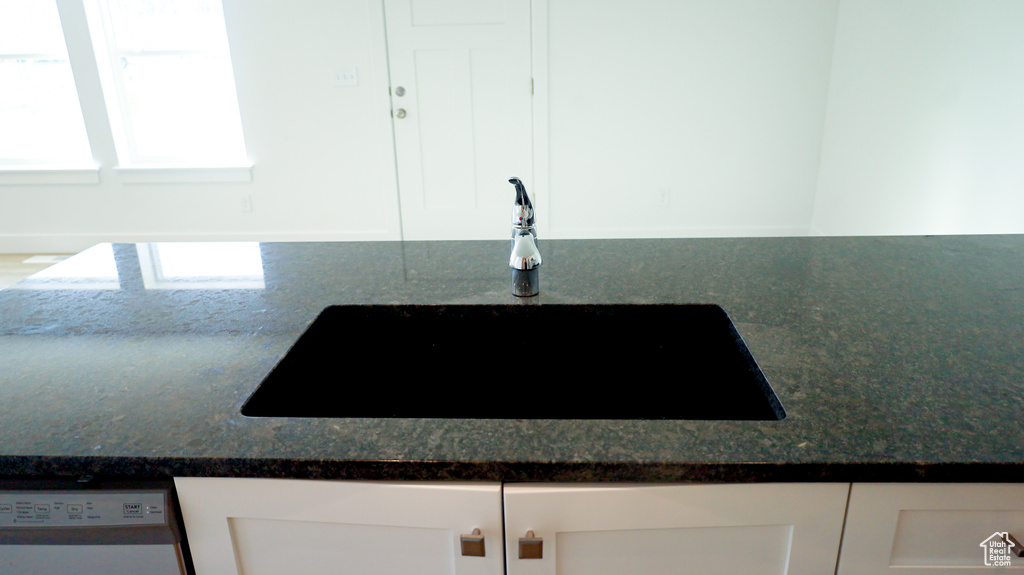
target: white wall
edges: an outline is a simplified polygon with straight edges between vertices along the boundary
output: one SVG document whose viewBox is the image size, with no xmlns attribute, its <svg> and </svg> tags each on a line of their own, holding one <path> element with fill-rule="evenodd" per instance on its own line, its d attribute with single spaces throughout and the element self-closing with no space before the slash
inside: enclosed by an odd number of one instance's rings
<svg viewBox="0 0 1024 575">
<path fill-rule="evenodd" d="M 838 0 L 647 0 L 621 1 L 548 0 L 550 183 L 550 214 L 537 215 L 548 237 L 631 237 L 741 235 L 804 235 L 808 231 L 815 188 Z"/>
<path fill-rule="evenodd" d="M 543 162 L 547 175 L 538 219 L 543 237 L 583 237 L 1024 232 L 1024 1 L 1007 0 L 533 0 L 543 11 L 548 53 L 542 96 L 549 114 Z M 0 185 L 0 251 L 70 252 L 101 241 L 208 240 L 397 239 L 401 237 L 387 88 L 382 0 L 224 0 L 247 149 L 255 165 L 251 182 L 211 184 L 122 184 L 97 83 L 79 82 L 100 175 L 99 185 Z M 329 73 L 333 66 L 358 66 L 358 87 L 333 87 Z M 80 0 L 60 0 L 63 12 L 80 10 Z M 241 210 L 245 195 L 251 196 L 252 212 Z"/>
<path fill-rule="evenodd" d="M 814 232 L 827 235 L 1024 233 L 1024 3 L 1019 0 L 844 0 L 841 4 L 817 195 L 812 224 Z"/>
<path fill-rule="evenodd" d="M 100 184 L 56 185 L 0 185 L 0 251 L 73 252 L 102 241 L 211 240 L 399 239 L 400 235 L 386 75 L 383 17 L 379 0 L 223 0 L 247 150 L 254 165 L 251 182 L 204 184 L 124 184 L 114 168 L 117 162 L 97 82 L 79 81 L 83 109 L 91 110 L 90 134 L 96 160 L 100 167 Z M 358 87 L 333 87 L 330 69 L 335 66 L 358 66 Z M 82 13 L 80 0 L 62 1 L 62 10 Z M 243 212 L 242 198 L 250 195 L 252 212 Z"/>
</svg>

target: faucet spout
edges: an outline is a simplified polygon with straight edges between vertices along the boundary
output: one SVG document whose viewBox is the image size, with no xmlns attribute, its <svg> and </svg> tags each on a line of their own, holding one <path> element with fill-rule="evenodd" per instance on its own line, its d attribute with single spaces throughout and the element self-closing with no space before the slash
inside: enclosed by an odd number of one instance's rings
<svg viewBox="0 0 1024 575">
<path fill-rule="evenodd" d="M 541 256 L 537 245 L 537 235 L 535 223 L 535 211 L 529 197 L 521 180 L 513 177 L 508 180 L 516 187 L 516 199 L 513 205 L 512 216 L 512 243 L 509 264 L 512 271 L 512 294 L 521 297 L 533 296 L 539 294 L 539 267 L 542 262 Z"/>
</svg>

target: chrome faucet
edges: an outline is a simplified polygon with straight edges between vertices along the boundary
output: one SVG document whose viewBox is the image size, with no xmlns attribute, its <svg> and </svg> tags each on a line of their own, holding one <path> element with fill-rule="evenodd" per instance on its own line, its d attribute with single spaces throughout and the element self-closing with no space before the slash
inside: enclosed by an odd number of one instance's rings
<svg viewBox="0 0 1024 575">
<path fill-rule="evenodd" d="M 538 295 L 539 291 L 539 267 L 542 262 L 541 256 L 537 246 L 537 237 L 534 208 L 521 181 L 514 177 L 508 180 L 516 188 L 516 198 L 512 212 L 512 246 L 509 264 L 511 268 L 512 288 L 512 294 L 521 297 Z"/>
</svg>

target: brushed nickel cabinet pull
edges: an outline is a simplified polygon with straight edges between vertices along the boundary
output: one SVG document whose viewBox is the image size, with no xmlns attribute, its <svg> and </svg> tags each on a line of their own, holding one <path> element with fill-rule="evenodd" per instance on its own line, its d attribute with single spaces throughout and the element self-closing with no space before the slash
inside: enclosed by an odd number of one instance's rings
<svg viewBox="0 0 1024 575">
<path fill-rule="evenodd" d="M 529 530 L 524 538 L 519 538 L 519 559 L 543 559 L 543 539 L 535 536 L 533 531 Z"/>
<path fill-rule="evenodd" d="M 479 528 L 474 528 L 471 534 L 467 535 L 463 533 L 460 537 L 461 543 L 461 552 L 462 556 L 485 557 L 485 544 L 484 537 Z"/>
</svg>

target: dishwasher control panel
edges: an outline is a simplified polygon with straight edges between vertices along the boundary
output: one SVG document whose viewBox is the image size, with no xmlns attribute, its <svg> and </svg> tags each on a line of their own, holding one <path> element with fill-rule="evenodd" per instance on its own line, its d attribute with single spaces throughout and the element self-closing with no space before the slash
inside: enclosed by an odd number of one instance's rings
<svg viewBox="0 0 1024 575">
<path fill-rule="evenodd" d="M 167 523 L 166 509 L 166 493 L 161 491 L 125 491 L 102 492 L 74 491 L 0 491 L 0 528 L 63 527 L 118 527 L 142 525 L 163 525 Z"/>
</svg>

